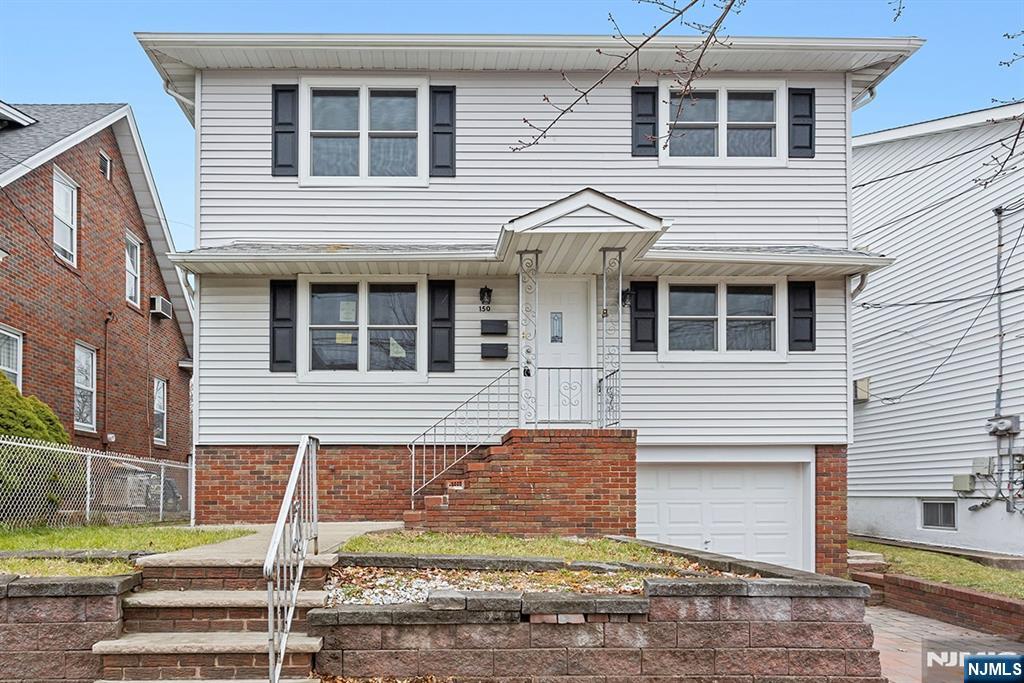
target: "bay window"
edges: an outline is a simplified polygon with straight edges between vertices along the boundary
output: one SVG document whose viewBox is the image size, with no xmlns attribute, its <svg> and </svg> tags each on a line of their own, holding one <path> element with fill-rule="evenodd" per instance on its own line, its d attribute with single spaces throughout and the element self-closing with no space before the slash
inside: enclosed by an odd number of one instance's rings
<svg viewBox="0 0 1024 683">
<path fill-rule="evenodd" d="M 698 165 L 705 164 L 748 165 L 785 164 L 786 138 L 786 107 L 784 83 L 752 81 L 722 81 L 718 82 L 700 82 L 686 95 L 669 83 L 662 85 L 662 120 L 667 122 L 668 145 L 658 145 L 661 165 Z"/>
<path fill-rule="evenodd" d="M 302 80 L 300 103 L 300 182 L 310 185 L 379 184 L 418 184 L 426 182 L 428 158 L 427 147 L 427 93 L 426 80 L 384 79 L 368 83 L 346 78 L 311 77 Z"/>
<path fill-rule="evenodd" d="M 310 276 L 300 279 L 299 289 L 300 357 L 304 359 L 304 367 L 300 363 L 300 375 L 308 379 L 386 381 L 388 377 L 408 378 L 410 374 L 425 374 L 421 345 L 426 337 L 422 327 L 426 321 L 426 286 L 423 278 L 370 278 L 358 280 L 314 278 Z"/>
</svg>

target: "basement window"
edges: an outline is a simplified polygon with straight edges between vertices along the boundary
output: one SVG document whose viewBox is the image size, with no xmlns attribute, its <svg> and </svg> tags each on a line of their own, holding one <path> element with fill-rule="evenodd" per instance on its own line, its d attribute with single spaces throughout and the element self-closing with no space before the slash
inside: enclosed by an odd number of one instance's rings
<svg viewBox="0 0 1024 683">
<path fill-rule="evenodd" d="M 935 529 L 956 530 L 956 503 L 953 501 L 922 501 L 922 527 Z"/>
</svg>

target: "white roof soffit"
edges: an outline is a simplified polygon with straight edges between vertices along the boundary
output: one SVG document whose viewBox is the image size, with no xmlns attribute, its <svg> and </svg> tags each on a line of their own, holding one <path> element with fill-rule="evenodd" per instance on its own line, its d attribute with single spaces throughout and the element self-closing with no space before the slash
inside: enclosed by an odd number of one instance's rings
<svg viewBox="0 0 1024 683">
<path fill-rule="evenodd" d="M 615 62 L 608 53 L 622 52 L 623 42 L 608 36 L 572 35 L 450 35 L 296 34 L 136 33 L 137 38 L 166 84 L 187 100 L 195 100 L 195 72 L 206 69 L 375 70 L 428 71 L 604 71 Z M 704 63 L 715 72 L 852 72 L 855 97 L 868 88 L 874 87 L 925 42 L 917 37 L 877 38 L 736 37 L 728 37 L 728 46 L 715 45 L 709 49 Z M 678 67 L 678 50 L 697 46 L 700 36 L 658 36 L 640 52 L 640 68 L 655 72 Z M 192 107 L 179 99 L 179 104 L 191 122 L 193 115 Z"/>
<path fill-rule="evenodd" d="M 853 137 L 853 147 L 859 147 L 957 130 L 984 125 L 1020 120 L 1024 115 L 1024 101 L 1008 104 L 940 118 L 861 135 Z"/>
</svg>

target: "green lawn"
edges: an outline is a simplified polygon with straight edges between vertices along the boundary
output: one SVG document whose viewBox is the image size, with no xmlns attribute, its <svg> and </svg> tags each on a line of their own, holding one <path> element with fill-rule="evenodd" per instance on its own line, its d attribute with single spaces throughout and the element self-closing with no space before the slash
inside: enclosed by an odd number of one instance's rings
<svg viewBox="0 0 1024 683">
<path fill-rule="evenodd" d="M 200 545 L 215 543 L 247 535 L 253 532 L 245 529 L 204 530 L 176 527 L 147 525 L 118 527 L 94 526 L 63 528 L 52 528 L 40 527 L 24 529 L 0 529 L 0 551 L 39 550 L 98 550 L 164 552 L 179 550 Z"/>
<path fill-rule="evenodd" d="M 132 573 L 136 570 L 131 563 L 122 560 L 108 561 L 91 561 L 87 562 L 55 559 L 26 559 L 14 558 L 12 559 L 0 559 L 0 574 L 15 574 L 23 576 L 106 576 Z"/>
<path fill-rule="evenodd" d="M 545 557 L 584 561 L 625 561 L 658 564 L 675 564 L 688 561 L 651 548 L 604 539 L 575 540 L 552 536 L 525 538 L 501 535 L 395 531 L 383 533 L 375 533 L 354 537 L 344 544 L 342 550 L 349 552 L 497 556 L 524 557 Z"/>
<path fill-rule="evenodd" d="M 907 575 L 1020 599 L 1024 599 L 1024 572 L 990 567 L 960 557 L 939 553 L 855 540 L 851 540 L 848 545 L 851 549 L 881 553 L 890 565 L 890 572 Z"/>
</svg>

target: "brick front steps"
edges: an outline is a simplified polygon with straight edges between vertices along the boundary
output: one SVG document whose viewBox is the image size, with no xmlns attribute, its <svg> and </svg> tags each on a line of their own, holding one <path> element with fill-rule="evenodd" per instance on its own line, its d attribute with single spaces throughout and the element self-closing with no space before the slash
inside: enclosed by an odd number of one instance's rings
<svg viewBox="0 0 1024 683">
<path fill-rule="evenodd" d="M 635 531 L 636 432 L 632 430 L 604 429 L 556 429 L 526 430 L 514 429 L 505 434 L 502 445 L 489 447 L 484 458 L 467 462 L 458 472 L 450 472 L 440 480 L 444 485 L 431 487 L 418 509 L 405 512 L 403 518 L 408 528 L 525 535 L 552 534 L 590 536 L 612 534 L 632 535 Z"/>
<path fill-rule="evenodd" d="M 268 672 L 267 634 L 263 632 L 180 633 L 176 632 L 126 634 L 115 640 L 102 641 L 93 646 L 93 652 L 102 656 L 103 676 L 105 680 L 160 679 L 203 679 L 218 678 L 231 680 L 258 677 Z M 321 648 L 322 639 L 293 633 L 289 639 L 283 675 L 297 677 L 309 675 L 313 655 Z"/>
<path fill-rule="evenodd" d="M 266 590 L 266 581 L 262 576 L 262 561 L 258 564 L 238 566 L 209 565 L 183 565 L 177 564 L 165 566 L 144 564 L 142 589 L 150 590 Z M 310 565 L 308 559 L 302 578 L 302 589 L 307 590 L 317 590 L 322 587 L 330 565 Z"/>
<path fill-rule="evenodd" d="M 1024 600 L 1006 597 L 904 575 L 863 572 L 851 574 L 851 579 L 869 585 L 872 591 L 869 604 L 882 604 L 904 611 L 991 634 L 1005 636 L 1024 642 Z"/>
</svg>

